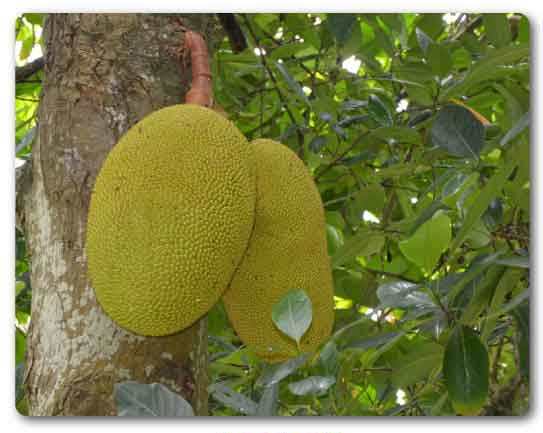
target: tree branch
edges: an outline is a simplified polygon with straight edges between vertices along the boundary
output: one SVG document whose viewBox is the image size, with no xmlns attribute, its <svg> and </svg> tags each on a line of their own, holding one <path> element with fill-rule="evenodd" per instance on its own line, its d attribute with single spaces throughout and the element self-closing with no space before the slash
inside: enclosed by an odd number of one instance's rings
<svg viewBox="0 0 543 433">
<path fill-rule="evenodd" d="M 45 58 L 41 57 L 21 67 L 17 67 L 15 72 L 16 78 L 16 83 L 23 81 L 30 77 L 39 71 L 44 68 L 44 59 Z"/>
<path fill-rule="evenodd" d="M 247 42 L 243 33 L 236 19 L 235 14 L 231 13 L 217 13 L 218 18 L 222 26 L 226 33 L 231 45 L 232 49 L 234 53 L 238 53 L 244 51 L 247 47 Z"/>
</svg>

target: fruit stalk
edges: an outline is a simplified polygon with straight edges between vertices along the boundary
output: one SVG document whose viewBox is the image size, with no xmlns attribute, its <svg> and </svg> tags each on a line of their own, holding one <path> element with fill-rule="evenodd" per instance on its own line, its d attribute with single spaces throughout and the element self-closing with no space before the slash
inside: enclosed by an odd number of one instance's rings
<svg viewBox="0 0 543 433">
<path fill-rule="evenodd" d="M 191 87 L 186 95 L 185 103 L 199 105 L 209 107 L 213 107 L 212 78 L 209 63 L 209 56 L 207 46 L 205 41 L 201 35 L 192 31 L 187 31 L 185 35 L 185 46 L 190 53 L 192 72 L 192 80 Z"/>
</svg>

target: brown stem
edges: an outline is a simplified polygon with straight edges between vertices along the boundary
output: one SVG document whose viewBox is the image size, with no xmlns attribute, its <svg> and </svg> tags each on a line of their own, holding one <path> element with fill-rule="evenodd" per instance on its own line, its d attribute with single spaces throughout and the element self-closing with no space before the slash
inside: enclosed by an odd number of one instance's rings
<svg viewBox="0 0 543 433">
<path fill-rule="evenodd" d="M 207 46 L 205 41 L 201 35 L 192 31 L 187 31 L 185 35 L 185 45 L 190 53 L 192 72 L 192 80 L 191 87 L 187 93 L 185 99 L 185 103 L 199 105 L 210 108 L 213 104 L 212 78 L 209 63 L 209 56 Z"/>
</svg>

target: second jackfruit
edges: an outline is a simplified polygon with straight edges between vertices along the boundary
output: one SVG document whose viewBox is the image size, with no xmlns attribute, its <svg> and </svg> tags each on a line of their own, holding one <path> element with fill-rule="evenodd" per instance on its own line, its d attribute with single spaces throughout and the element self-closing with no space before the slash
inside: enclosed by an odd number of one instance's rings
<svg viewBox="0 0 543 433">
<path fill-rule="evenodd" d="M 312 324 L 301 340 L 300 348 L 302 352 L 313 352 L 330 334 L 334 320 L 333 301 L 333 285 L 327 246 L 324 212 L 320 196 L 311 176 L 303 162 L 287 147 L 271 140 L 260 139 L 251 143 L 256 171 L 256 206 L 254 226 L 248 249 L 227 290 L 223 296 L 223 301 L 231 323 L 243 342 L 260 357 L 270 362 L 279 362 L 299 354 L 296 343 L 279 331 L 272 321 L 272 307 L 292 289 L 303 289 L 311 300 L 313 311 Z"/>
</svg>

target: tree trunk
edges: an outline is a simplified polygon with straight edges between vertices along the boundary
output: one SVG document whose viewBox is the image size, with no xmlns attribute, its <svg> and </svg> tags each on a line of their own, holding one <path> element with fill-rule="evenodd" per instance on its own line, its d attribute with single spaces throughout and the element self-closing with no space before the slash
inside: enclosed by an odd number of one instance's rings
<svg viewBox="0 0 543 433">
<path fill-rule="evenodd" d="M 116 415 L 113 384 L 128 380 L 144 383 L 160 382 L 185 397 L 199 415 L 207 414 L 207 320 L 202 319 L 190 328 L 173 336 L 145 338 L 131 333 L 117 326 L 101 309 L 87 278 L 84 245 L 87 210 L 94 180 L 105 157 L 124 132 L 145 115 L 162 107 L 182 102 L 190 81 L 190 70 L 179 61 L 179 49 L 183 43 L 183 26 L 204 33 L 212 43 L 216 28 L 212 15 L 118 14 L 49 14 L 45 26 L 45 74 L 39 117 L 39 134 L 33 149 L 31 196 L 25 201 L 25 229 L 31 256 L 32 315 L 29 333 L 25 379 L 30 415 Z"/>
</svg>

